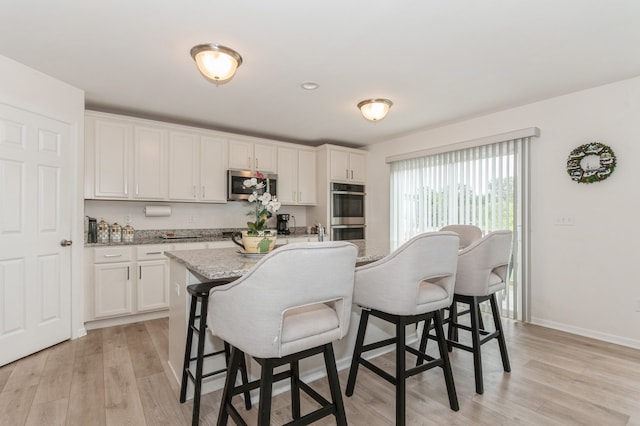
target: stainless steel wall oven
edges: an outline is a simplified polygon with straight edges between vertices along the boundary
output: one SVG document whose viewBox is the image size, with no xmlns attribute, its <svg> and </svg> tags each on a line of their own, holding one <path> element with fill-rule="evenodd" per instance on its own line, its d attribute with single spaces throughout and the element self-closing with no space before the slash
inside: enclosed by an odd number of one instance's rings
<svg viewBox="0 0 640 426">
<path fill-rule="evenodd" d="M 359 240 L 365 238 L 365 185 L 331 182 L 331 218 L 330 223 L 332 240 Z"/>
</svg>

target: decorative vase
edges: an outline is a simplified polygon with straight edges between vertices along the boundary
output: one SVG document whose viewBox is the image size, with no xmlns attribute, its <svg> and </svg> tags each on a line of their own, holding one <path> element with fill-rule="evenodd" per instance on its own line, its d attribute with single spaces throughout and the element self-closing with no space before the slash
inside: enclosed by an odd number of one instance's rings
<svg viewBox="0 0 640 426">
<path fill-rule="evenodd" d="M 249 231 L 243 231 L 232 234 L 232 241 L 239 246 L 242 247 L 245 253 L 268 253 L 274 249 L 277 235 L 276 231 L 269 230 L 261 231 L 257 231 L 257 235 L 248 235 Z M 241 243 L 236 239 L 241 239 Z"/>
</svg>

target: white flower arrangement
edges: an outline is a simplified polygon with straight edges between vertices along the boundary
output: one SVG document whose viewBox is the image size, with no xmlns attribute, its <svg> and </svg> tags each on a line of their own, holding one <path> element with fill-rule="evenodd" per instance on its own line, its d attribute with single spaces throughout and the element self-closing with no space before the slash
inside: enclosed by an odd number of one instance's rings
<svg viewBox="0 0 640 426">
<path fill-rule="evenodd" d="M 255 204 L 254 208 L 246 214 L 255 217 L 255 222 L 246 222 L 249 229 L 249 234 L 256 234 L 260 231 L 266 230 L 267 224 L 267 219 L 278 210 L 281 206 L 276 197 L 265 191 L 266 186 L 263 173 L 257 172 L 257 177 L 246 179 L 243 183 L 244 188 L 253 188 L 253 193 L 249 196 L 248 201 Z"/>
</svg>

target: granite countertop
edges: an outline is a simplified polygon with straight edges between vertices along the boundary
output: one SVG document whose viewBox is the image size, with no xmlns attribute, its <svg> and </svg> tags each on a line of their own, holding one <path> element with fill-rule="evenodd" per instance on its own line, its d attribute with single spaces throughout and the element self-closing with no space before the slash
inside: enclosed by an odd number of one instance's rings
<svg viewBox="0 0 640 426">
<path fill-rule="evenodd" d="M 202 249 L 165 252 L 166 256 L 183 264 L 193 273 L 203 280 L 210 280 L 239 277 L 246 273 L 258 262 L 262 255 L 245 255 L 240 252 L 238 248 L 218 248 L 216 249 Z M 359 248 L 357 263 L 367 263 L 380 259 L 387 254 L 379 249 L 368 247 L 365 241 L 352 242 Z"/>
<path fill-rule="evenodd" d="M 230 241 L 232 233 L 241 231 L 243 229 L 233 229 L 226 228 L 222 229 L 190 229 L 174 230 L 170 229 L 164 230 L 135 230 L 134 241 L 129 243 L 121 242 L 116 243 L 112 242 L 106 243 L 84 243 L 85 247 L 124 246 L 130 246 L 156 244 L 173 244 L 199 242 L 207 242 Z M 281 238 L 316 237 L 318 235 L 310 234 L 305 234 L 304 228 L 296 228 L 296 232 L 289 235 L 277 235 Z M 87 241 L 86 234 L 85 241 Z"/>
</svg>

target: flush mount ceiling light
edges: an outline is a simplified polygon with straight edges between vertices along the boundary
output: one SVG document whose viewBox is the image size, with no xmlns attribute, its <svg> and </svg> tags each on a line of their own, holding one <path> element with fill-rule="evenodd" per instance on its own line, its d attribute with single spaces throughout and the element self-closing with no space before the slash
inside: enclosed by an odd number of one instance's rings
<svg viewBox="0 0 640 426">
<path fill-rule="evenodd" d="M 206 79 L 218 85 L 226 83 L 232 79 L 237 69 L 242 63 L 242 57 L 234 50 L 224 46 L 215 44 L 200 44 L 192 48 L 190 52 L 192 57 L 195 61 L 200 72 Z"/>
<path fill-rule="evenodd" d="M 359 108 L 364 118 L 371 121 L 379 121 L 383 119 L 387 114 L 390 108 L 393 104 L 391 100 L 385 99 L 367 99 L 369 100 L 364 100 L 358 103 L 357 107 Z"/>
</svg>

